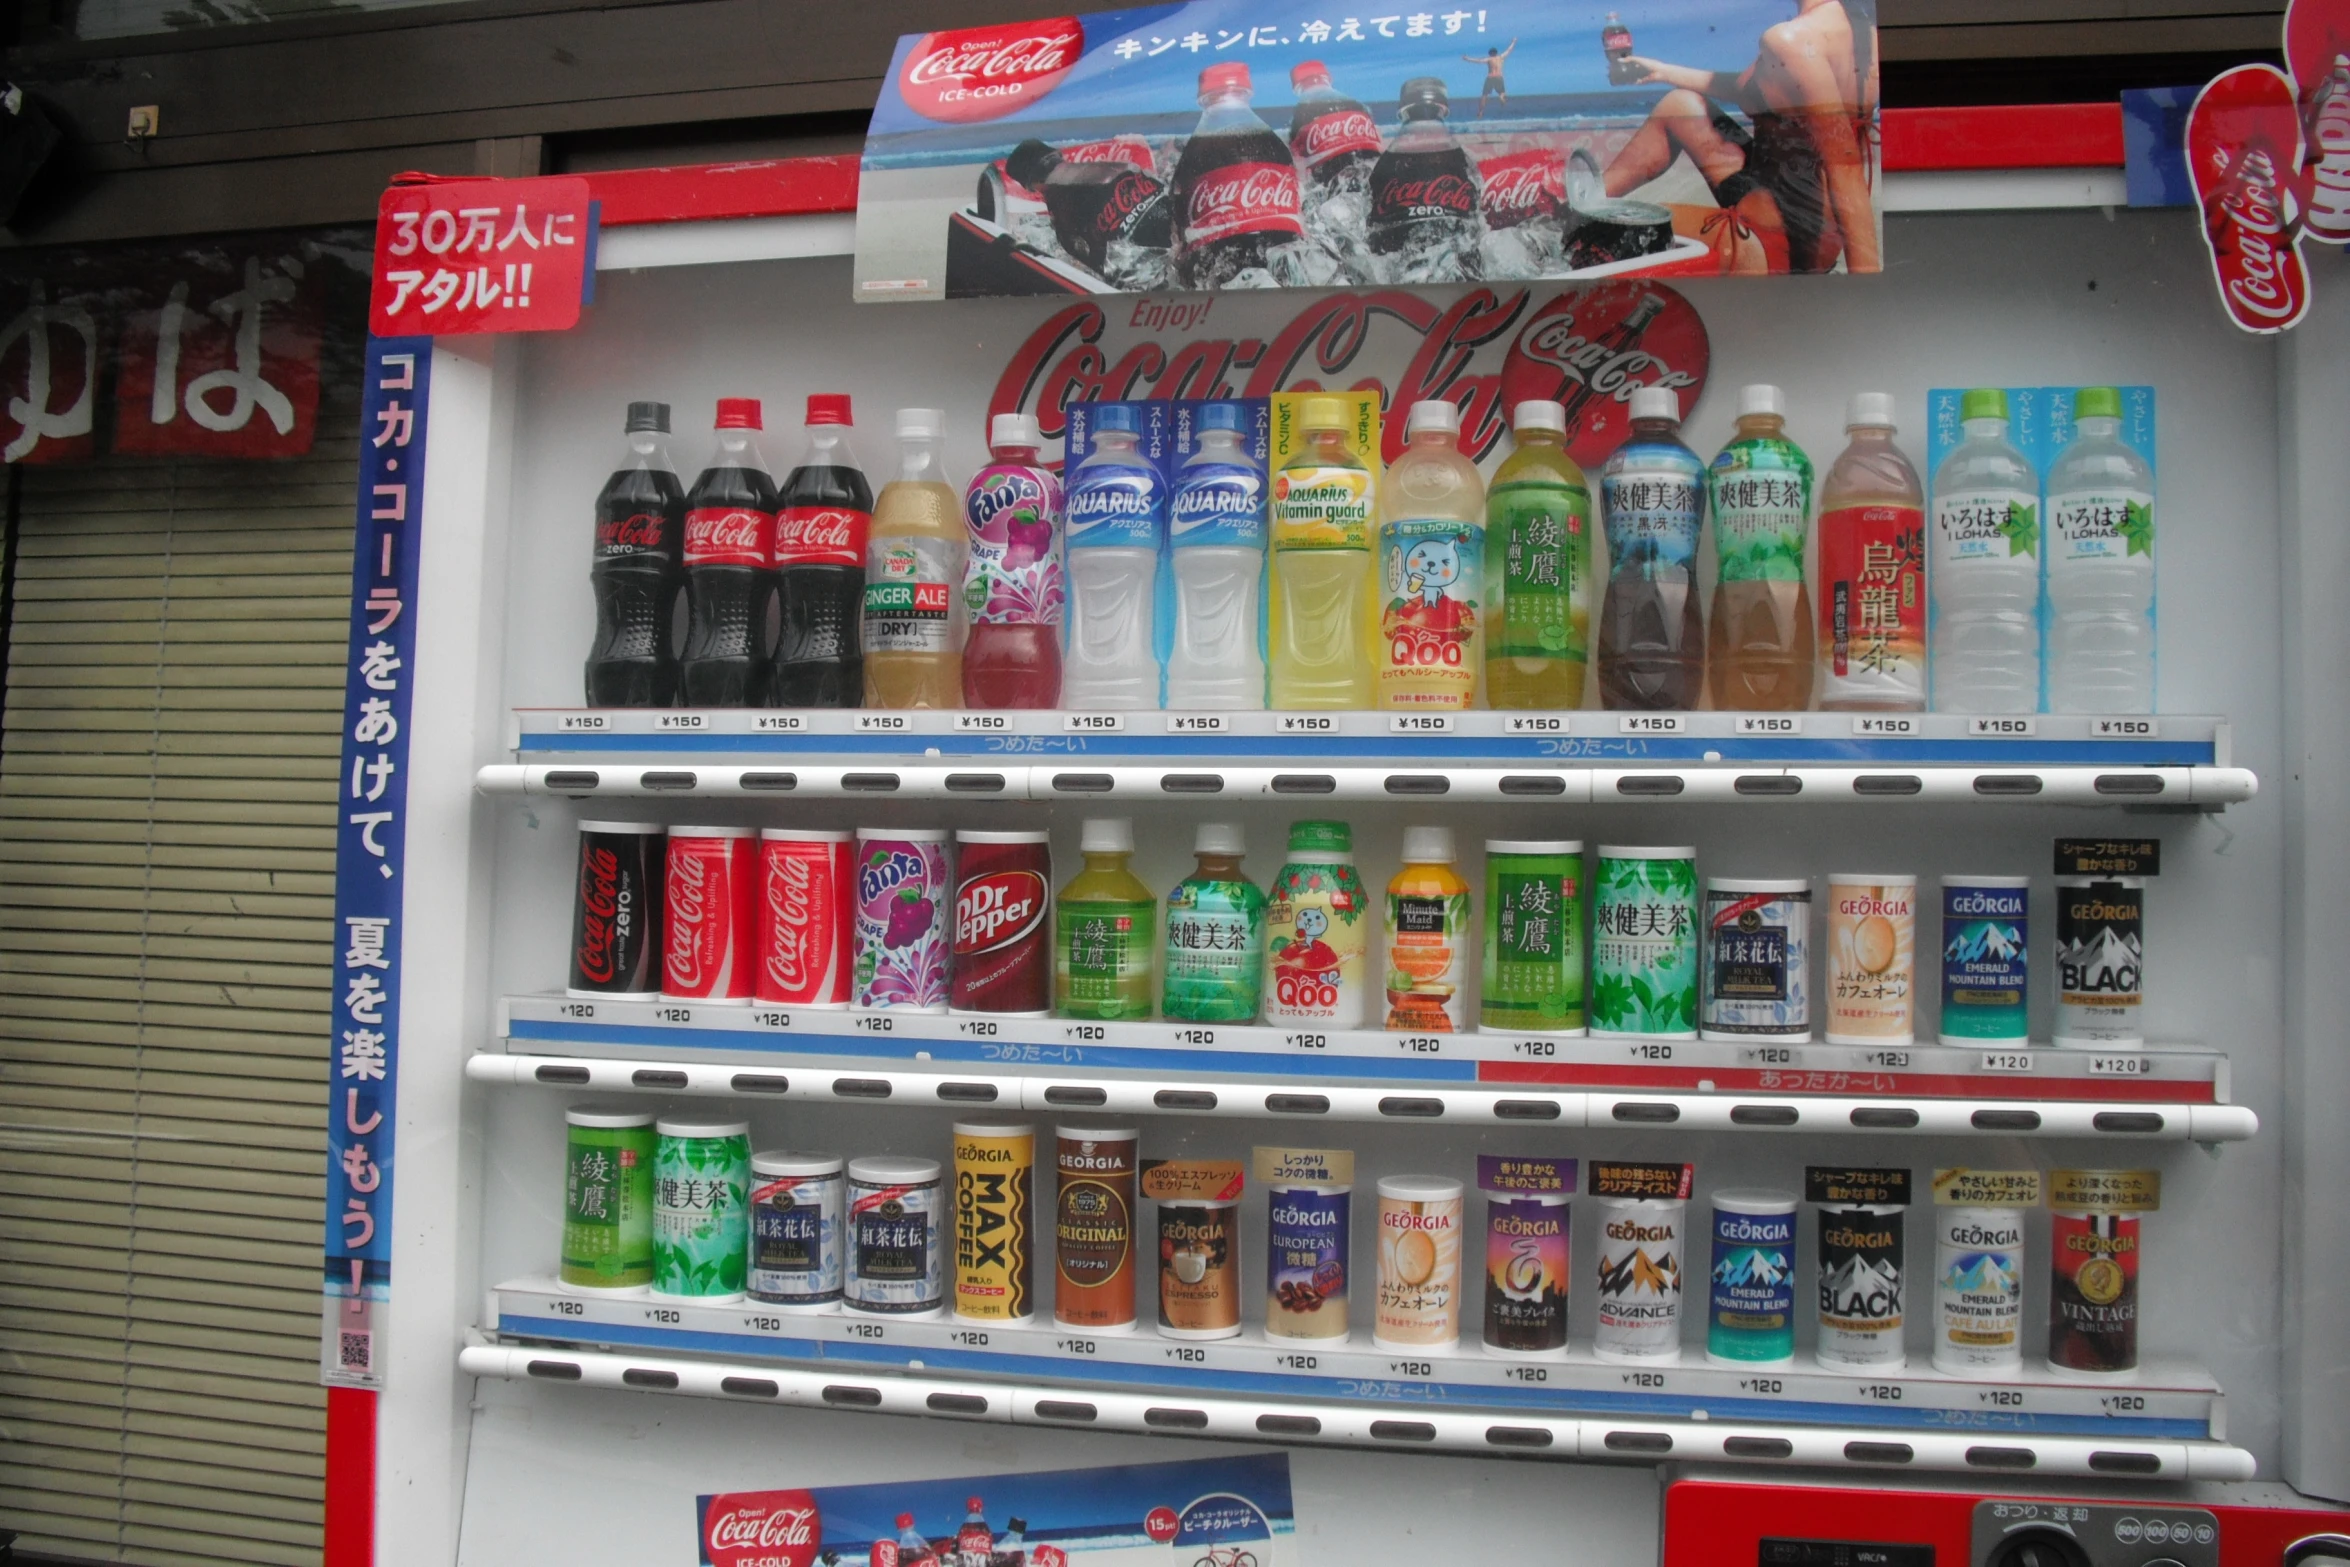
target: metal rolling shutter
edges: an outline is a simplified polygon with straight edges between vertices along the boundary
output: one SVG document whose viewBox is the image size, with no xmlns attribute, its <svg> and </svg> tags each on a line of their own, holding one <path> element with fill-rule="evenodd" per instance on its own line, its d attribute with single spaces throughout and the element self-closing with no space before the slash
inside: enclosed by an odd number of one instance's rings
<svg viewBox="0 0 2350 1567">
<path fill-rule="evenodd" d="M 284 463 L 105 461 L 22 472 L 15 618 L 0 769 L 0 1522 L 36 1551 L 127 1563 L 315 1563 L 319 1560 L 324 1419 L 317 1350 L 335 780 L 348 604 L 357 407 L 329 383 L 314 454 Z"/>
</svg>

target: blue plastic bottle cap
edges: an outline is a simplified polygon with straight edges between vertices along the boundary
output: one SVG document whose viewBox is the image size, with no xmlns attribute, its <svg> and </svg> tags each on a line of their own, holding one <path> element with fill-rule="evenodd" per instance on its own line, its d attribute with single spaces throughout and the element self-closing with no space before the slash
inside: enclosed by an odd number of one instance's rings
<svg viewBox="0 0 2350 1567">
<path fill-rule="evenodd" d="M 1206 430 L 1216 430 L 1239 431 L 1243 429 L 1243 408 L 1231 403 L 1218 402 L 1207 405 L 1200 413 L 1199 428 Z"/>
<path fill-rule="evenodd" d="M 1093 418 L 1093 429 L 1098 432 L 1109 431 L 1138 432 L 1138 425 L 1134 410 L 1129 407 L 1118 405 L 1107 405 L 1096 408 Z"/>
</svg>

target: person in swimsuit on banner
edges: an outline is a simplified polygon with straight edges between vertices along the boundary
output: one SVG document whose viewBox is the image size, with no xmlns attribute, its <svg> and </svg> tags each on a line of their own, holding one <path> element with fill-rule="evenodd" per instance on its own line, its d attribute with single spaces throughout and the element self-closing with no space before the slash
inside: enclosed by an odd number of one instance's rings
<svg viewBox="0 0 2350 1567">
<path fill-rule="evenodd" d="M 1624 63 L 1670 89 L 1600 176 L 1607 197 L 1621 197 L 1656 179 L 1685 151 L 1710 187 L 1719 210 L 1676 208 L 1675 227 L 1712 245 L 1727 271 L 1818 272 L 1832 269 L 1840 256 L 1851 272 L 1879 271 L 1880 255 L 1868 152 L 1878 98 L 1874 0 L 1797 0 L 1797 15 L 1764 31 L 1753 63 L 1739 73 L 1709 71 L 1633 56 Z M 1751 131 L 1730 112 L 1731 105 L 1746 114 Z"/>
</svg>

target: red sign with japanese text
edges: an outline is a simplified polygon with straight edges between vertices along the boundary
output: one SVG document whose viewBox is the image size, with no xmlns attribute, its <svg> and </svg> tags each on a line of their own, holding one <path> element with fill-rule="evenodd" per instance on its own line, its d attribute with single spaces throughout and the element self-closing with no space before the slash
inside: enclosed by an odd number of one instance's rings
<svg viewBox="0 0 2350 1567">
<path fill-rule="evenodd" d="M 374 336 L 463 334 L 566 330 L 578 323 L 592 239 L 589 182 L 573 175 L 524 179 L 435 179 L 389 187 L 379 204 L 369 328 Z"/>
<path fill-rule="evenodd" d="M 321 310 L 319 297 L 298 258 L 247 256 L 239 273 L 173 282 L 159 308 L 132 313 L 124 322 L 116 387 L 115 451 L 134 454 L 256 458 L 291 457 L 309 452 L 315 436 L 320 384 Z"/>
<path fill-rule="evenodd" d="M 75 301 L 51 301 L 43 281 L 32 280 L 25 304 L 0 329 L 0 463 L 45 463 L 85 461 L 94 455 L 93 416 L 98 378 L 98 325 L 91 309 Z"/>
</svg>

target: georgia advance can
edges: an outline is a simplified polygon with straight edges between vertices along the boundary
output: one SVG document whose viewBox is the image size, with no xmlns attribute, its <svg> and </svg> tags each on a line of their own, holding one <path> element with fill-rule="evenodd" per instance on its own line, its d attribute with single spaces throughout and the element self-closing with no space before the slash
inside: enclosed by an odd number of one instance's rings
<svg viewBox="0 0 2350 1567">
<path fill-rule="evenodd" d="M 853 1006 L 943 1013 L 948 1007 L 951 934 L 950 882 L 945 833 L 934 829 L 861 829 L 857 836 L 855 869 Z"/>
<path fill-rule="evenodd" d="M 1383 1348 L 1439 1348 L 1456 1344 L 1460 1336 L 1461 1252 L 1464 1200 L 1464 1183 L 1447 1177 L 1407 1176 L 1382 1177 L 1377 1184 L 1378 1275 L 1374 1315 L 1374 1343 Z"/>
<path fill-rule="evenodd" d="M 560 1283 L 567 1289 L 637 1293 L 650 1286 L 654 1275 L 654 1170 L 658 1138 L 652 1113 L 602 1110 L 583 1107 L 568 1109 L 563 1228 L 559 1270 Z"/>
<path fill-rule="evenodd" d="M 2143 1045 L 2140 1011 L 2143 974 L 2143 878 L 2099 878 L 2075 877 L 2057 881 L 2056 959 L 2058 990 L 2054 1036 L 2058 1043 L 2104 1047 Z"/>
<path fill-rule="evenodd" d="M 980 1321 L 1009 1323 L 1026 1322 L 1034 1315 L 1032 1206 L 1035 1157 L 1035 1130 L 1028 1125 L 956 1122 L 953 1127 L 954 1241 L 952 1304 L 956 1317 Z"/>
<path fill-rule="evenodd" d="M 1060 1325 L 1099 1330 L 1127 1330 L 1136 1322 L 1134 1253 L 1139 1134 L 1136 1130 L 1058 1127 L 1055 1132 L 1057 1189 L 1054 1210 L 1056 1273 L 1054 1319 Z"/>
<path fill-rule="evenodd" d="M 1598 1316 L 1592 1352 L 1599 1360 L 1613 1362 L 1673 1362 L 1680 1358 L 1680 1310 L 1683 1292 L 1682 1244 L 1687 1201 L 1673 1198 L 1598 1197 L 1600 1235 L 1597 1278 Z"/>
<path fill-rule="evenodd" d="M 761 832 L 755 996 L 758 1001 L 816 1009 L 846 1008 L 852 979 L 854 841 L 849 832 L 768 828 Z"/>
<path fill-rule="evenodd" d="M 1826 1040 L 1830 1043 L 1906 1046 L 1915 1040 L 1915 875 L 1832 874 L 1829 880 Z"/>
<path fill-rule="evenodd" d="M 958 831 L 950 1006 L 955 1011 L 1027 1017 L 1049 1017 L 1052 1000 L 1053 970 L 1049 833 L 1039 831 Z"/>
<path fill-rule="evenodd" d="M 1753 1038 L 1807 1040 L 1812 1036 L 1808 997 L 1810 885 L 1801 879 L 1739 880 L 1710 877 L 1705 888 L 1702 1035 L 1709 1040 Z"/>
<path fill-rule="evenodd" d="M 1946 1045 L 2019 1044 L 2028 1040 L 2028 876 L 1943 876 L 1941 923 L 1942 960 L 1940 1042 Z"/>
<path fill-rule="evenodd" d="M 677 827 L 668 834 L 664 907 L 664 963 L 660 995 L 669 1000 L 748 1004 L 753 994 L 754 942 L 758 841 L 752 827 Z"/>
<path fill-rule="evenodd" d="M 872 1156 L 849 1160 L 846 1166 L 848 1234 L 845 1259 L 844 1302 L 851 1311 L 912 1318 L 939 1314 L 943 1307 L 945 1287 L 940 1163 L 935 1160 L 889 1156 Z"/>
<path fill-rule="evenodd" d="M 666 829 L 656 824 L 586 821 L 579 824 L 574 921 L 567 995 L 584 998 L 655 998 L 662 988 L 661 917 L 665 883 Z"/>
<path fill-rule="evenodd" d="M 754 1154 L 751 1163 L 750 1248 L 746 1284 L 750 1298 L 792 1312 L 809 1313 L 827 1310 L 842 1299 L 844 1287 L 843 1242 L 845 1182 L 841 1157 L 773 1150 Z"/>
</svg>

